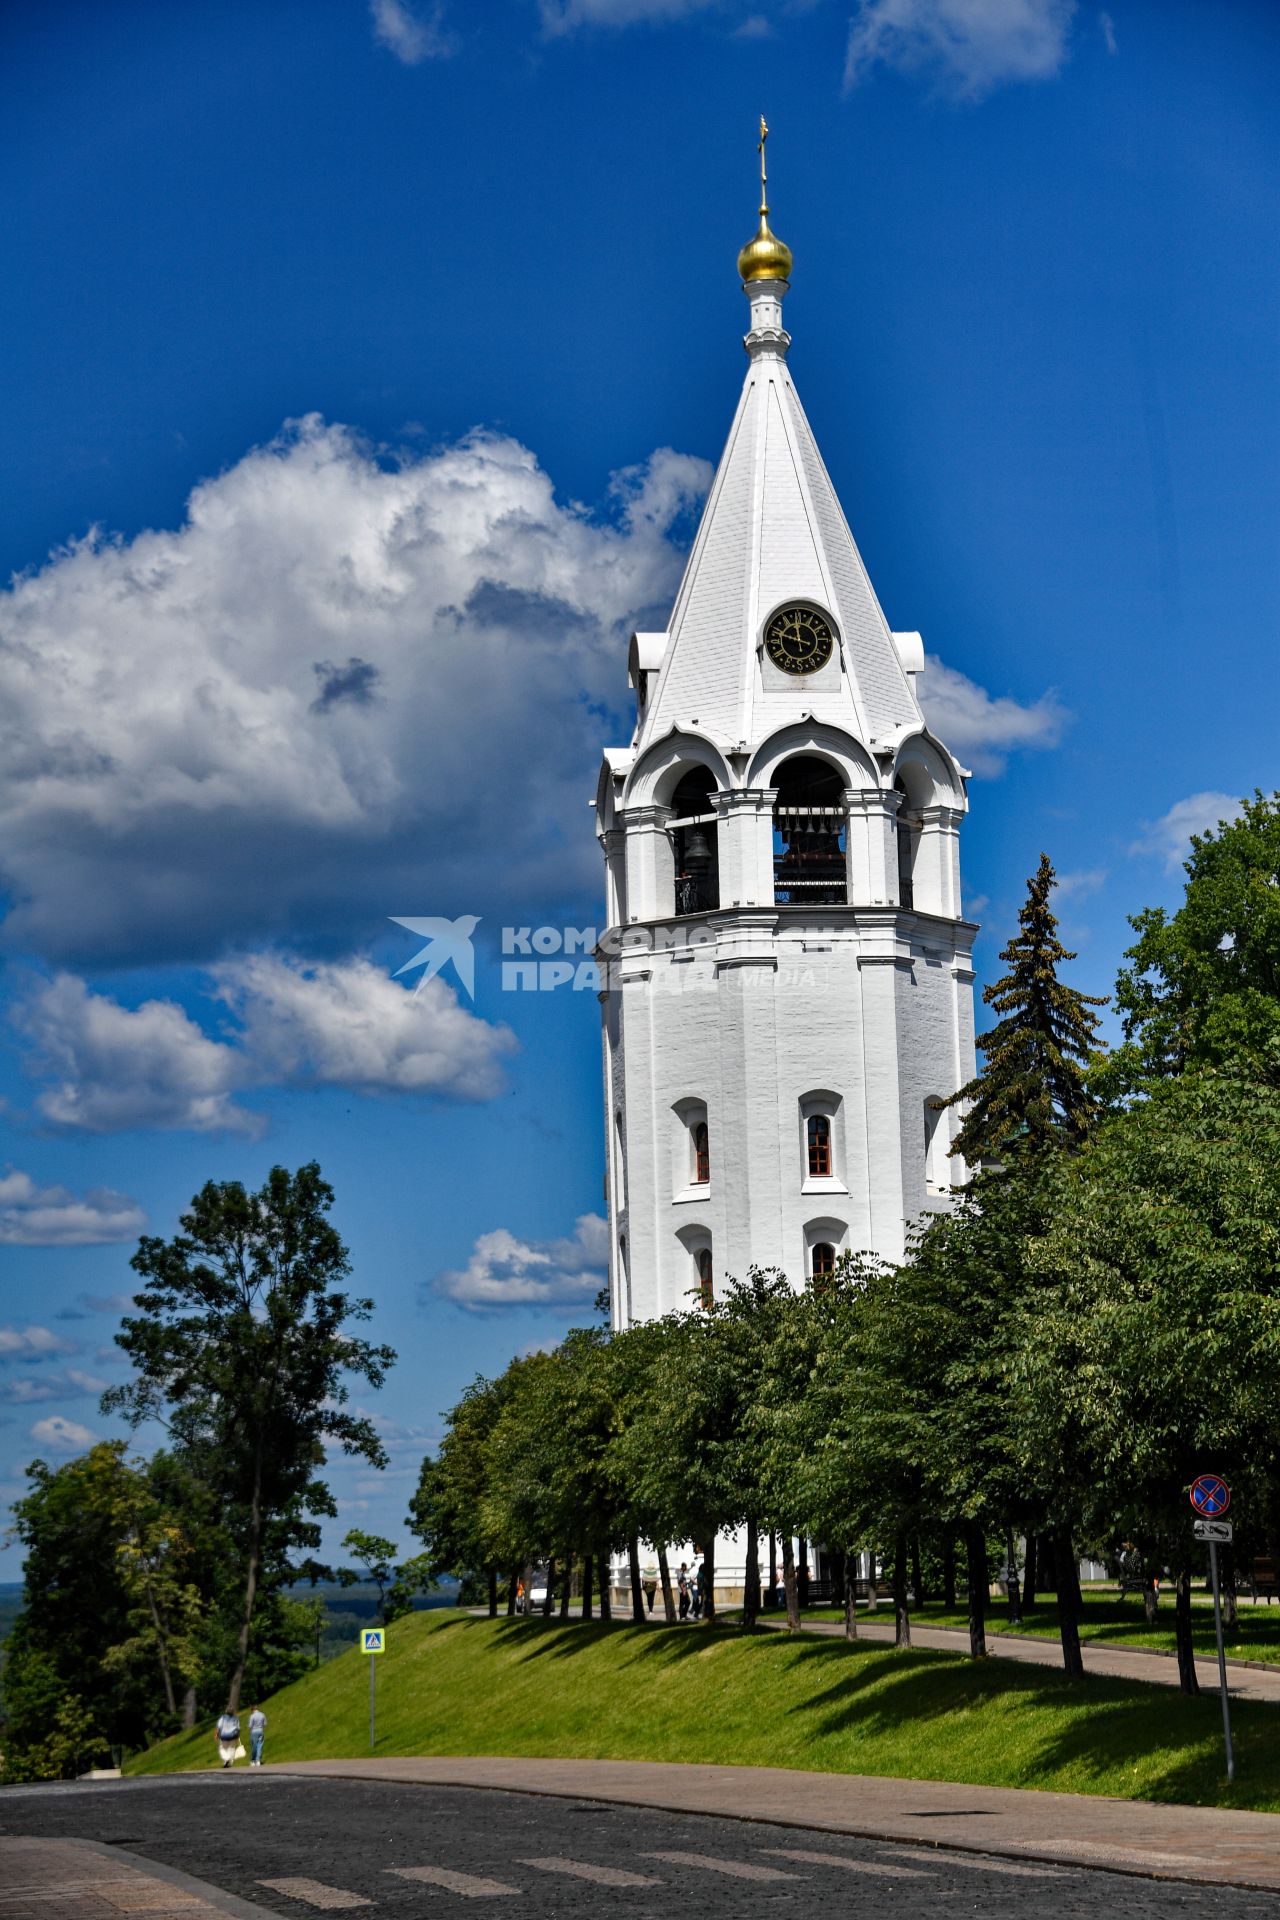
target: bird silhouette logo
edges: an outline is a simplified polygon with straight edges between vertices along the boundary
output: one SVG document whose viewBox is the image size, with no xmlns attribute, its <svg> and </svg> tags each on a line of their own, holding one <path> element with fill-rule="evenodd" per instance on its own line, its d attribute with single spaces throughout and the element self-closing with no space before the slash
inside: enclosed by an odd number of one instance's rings
<svg viewBox="0 0 1280 1920">
<path fill-rule="evenodd" d="M 389 916 L 393 922 L 426 939 L 427 944 L 395 971 L 395 978 L 419 968 L 423 970 L 414 992 L 420 991 L 423 984 L 437 975 L 451 961 L 458 979 L 470 998 L 474 999 L 474 952 L 472 937 L 481 917 L 467 914 L 451 920 L 440 917 L 405 917 Z"/>
</svg>

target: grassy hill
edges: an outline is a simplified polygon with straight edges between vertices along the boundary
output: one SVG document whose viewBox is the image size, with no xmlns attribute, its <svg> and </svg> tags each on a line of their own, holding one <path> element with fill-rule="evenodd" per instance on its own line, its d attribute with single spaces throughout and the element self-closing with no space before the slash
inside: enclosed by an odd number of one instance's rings
<svg viewBox="0 0 1280 1920">
<path fill-rule="evenodd" d="M 1220 1709 L 1216 1694 L 1190 1701 L 1168 1687 L 1092 1679 L 1076 1689 L 1045 1670 L 994 1661 L 976 1665 L 957 1655 L 770 1632 L 747 1637 L 731 1628 L 676 1628 L 480 1619 L 450 1611 L 417 1614 L 393 1625 L 378 1674 L 378 1753 L 649 1759 L 782 1766 L 1280 1810 L 1280 1709 L 1249 1703 L 1236 1705 L 1237 1785 L 1228 1795 L 1222 1766 Z M 368 1754 L 368 1659 L 354 1650 L 321 1666 L 268 1702 L 268 1759 L 341 1758 Z M 164 1742 L 128 1763 L 130 1773 L 200 1769 L 215 1762 L 213 1732 L 208 1728 Z"/>
</svg>

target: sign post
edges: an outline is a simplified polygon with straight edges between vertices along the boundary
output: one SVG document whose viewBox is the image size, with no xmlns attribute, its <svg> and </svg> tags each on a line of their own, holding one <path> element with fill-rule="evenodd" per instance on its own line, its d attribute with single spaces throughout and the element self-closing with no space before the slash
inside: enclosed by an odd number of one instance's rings
<svg viewBox="0 0 1280 1920">
<path fill-rule="evenodd" d="M 376 1656 L 385 1652 L 386 1636 L 385 1628 L 361 1628 L 360 1639 L 361 1651 L 367 1655 Z M 376 1678 L 377 1658 L 369 1658 L 369 1669 L 370 1751 L 374 1751 L 376 1743 Z"/>
<path fill-rule="evenodd" d="M 1233 1536 L 1233 1523 L 1222 1518 L 1230 1504 L 1231 1495 L 1228 1485 L 1217 1475 L 1203 1474 L 1194 1481 L 1190 1490 L 1190 1501 L 1198 1516 L 1193 1523 L 1194 1537 L 1208 1543 L 1214 1607 L 1215 1631 L 1222 1706 L 1228 1784 L 1234 1784 L 1234 1756 L 1230 1722 L 1229 1701 L 1221 1615 L 1220 1588 L 1217 1548 L 1219 1543 L 1231 1543 Z"/>
</svg>

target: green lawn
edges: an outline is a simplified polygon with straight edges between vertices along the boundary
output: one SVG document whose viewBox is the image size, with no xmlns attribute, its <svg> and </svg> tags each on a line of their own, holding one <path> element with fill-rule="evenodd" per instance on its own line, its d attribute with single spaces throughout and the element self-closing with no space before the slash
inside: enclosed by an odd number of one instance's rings
<svg viewBox="0 0 1280 1920">
<path fill-rule="evenodd" d="M 1223 1777 L 1219 1704 L 1214 1694 L 1192 1701 L 1167 1688 L 1093 1679 L 1074 1689 L 1051 1672 L 918 1649 L 902 1653 L 864 1641 L 715 1629 L 498 1620 L 440 1611 L 396 1622 L 378 1673 L 378 1754 L 485 1754 L 758 1764 L 1280 1810 L 1280 1713 L 1263 1705 L 1237 1704 L 1237 1786 L 1228 1796 Z M 368 1754 L 368 1658 L 353 1651 L 311 1673 L 269 1701 L 268 1759 L 336 1758 Z M 130 1773 L 200 1769 L 215 1763 L 214 1734 L 210 1728 L 165 1742 L 128 1763 Z"/>
<path fill-rule="evenodd" d="M 1135 1648 L 1148 1647 L 1174 1652 L 1173 1592 L 1162 1593 L 1156 1627 L 1148 1628 L 1139 1595 L 1120 1596 L 1116 1590 L 1085 1590 L 1080 1634 L 1082 1641 L 1102 1641 Z M 1226 1641 L 1227 1657 L 1280 1663 L 1280 1605 L 1245 1603 L 1239 1607 L 1237 1633 Z M 987 1633 L 1013 1632 L 1038 1637 L 1059 1637 L 1058 1609 L 1051 1601 L 1036 1606 L 1016 1629 L 1009 1626 L 1006 1601 L 993 1598 L 987 1613 Z M 1209 1658 L 1217 1655 L 1211 1596 L 1193 1595 L 1193 1631 L 1197 1652 Z M 965 1610 L 947 1610 L 939 1603 L 928 1603 L 910 1616 L 922 1625 L 968 1628 Z M 804 1616 L 809 1622 L 842 1619 L 841 1609 L 812 1607 Z M 877 1611 L 879 1618 L 892 1621 L 892 1603 L 882 1601 Z M 876 1618 L 860 1607 L 859 1618 Z"/>
</svg>

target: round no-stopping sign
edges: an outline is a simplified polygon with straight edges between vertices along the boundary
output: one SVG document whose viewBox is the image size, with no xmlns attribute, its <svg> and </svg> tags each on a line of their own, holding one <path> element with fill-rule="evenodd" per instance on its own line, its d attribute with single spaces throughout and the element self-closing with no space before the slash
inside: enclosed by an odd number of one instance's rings
<svg viewBox="0 0 1280 1920">
<path fill-rule="evenodd" d="M 1196 1512 L 1205 1517 L 1213 1517 L 1223 1515 L 1230 1505 L 1231 1497 L 1230 1489 L 1220 1476 L 1213 1474 L 1201 1474 L 1192 1484 L 1190 1490 L 1190 1501 Z"/>
</svg>

